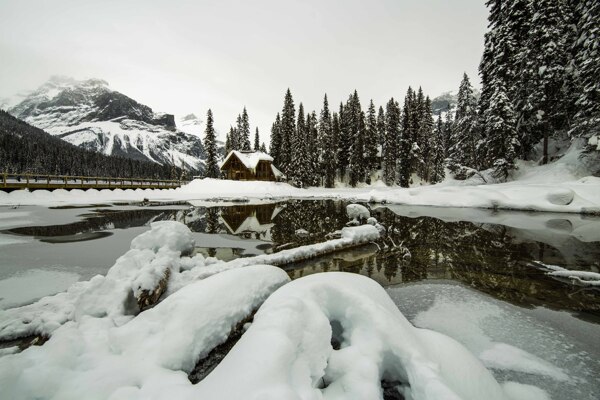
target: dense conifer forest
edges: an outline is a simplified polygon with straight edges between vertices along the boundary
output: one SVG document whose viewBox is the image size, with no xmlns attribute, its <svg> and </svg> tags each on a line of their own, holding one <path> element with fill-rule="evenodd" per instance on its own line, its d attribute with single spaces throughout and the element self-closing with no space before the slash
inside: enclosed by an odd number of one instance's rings
<svg viewBox="0 0 600 400">
<path fill-rule="evenodd" d="M 441 182 L 447 170 L 457 179 L 465 179 L 487 168 L 498 181 L 505 180 L 515 168 L 515 159 L 533 159 L 533 147 L 540 144 L 542 156 L 537 160 L 542 164 L 549 162 L 548 140 L 586 139 L 588 155 L 594 148 L 592 139 L 600 134 L 600 40 L 599 36 L 600 4 L 597 0 L 517 0 L 509 2 L 489 0 L 489 28 L 484 39 L 484 51 L 479 69 L 482 86 L 481 96 L 476 97 L 470 78 L 465 74 L 460 84 L 456 109 L 434 120 L 430 98 L 420 89 L 408 88 L 402 104 L 392 97 L 385 105 L 376 106 L 371 100 L 364 109 L 356 90 L 336 108 L 331 107 L 325 94 L 321 112 L 309 111 L 299 102 L 297 109 L 290 89 L 285 93 L 282 111 L 276 117 L 271 129 L 270 153 L 291 182 L 299 186 L 333 186 L 337 179 L 352 186 L 370 182 L 375 177 L 382 179 L 386 184 L 407 187 L 416 180 L 432 183 Z M 227 136 L 226 151 L 250 149 L 250 127 L 246 107 Z"/>
<path fill-rule="evenodd" d="M 166 179 L 179 179 L 183 177 L 183 171 L 176 167 L 114 156 L 107 156 L 103 154 L 79 148 L 51 135 L 16 118 L 4 111 L 0 110 L 0 166 L 5 169 L 1 172 L 61 175 L 119 177 Z"/>
</svg>

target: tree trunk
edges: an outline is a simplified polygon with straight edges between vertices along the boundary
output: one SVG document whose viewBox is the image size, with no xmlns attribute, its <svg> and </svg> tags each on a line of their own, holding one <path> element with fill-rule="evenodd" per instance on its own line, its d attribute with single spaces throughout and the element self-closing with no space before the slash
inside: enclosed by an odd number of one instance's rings
<svg viewBox="0 0 600 400">
<path fill-rule="evenodd" d="M 542 165 L 547 164 L 548 162 L 548 128 L 546 125 L 544 130 L 543 145 L 543 152 Z"/>
</svg>

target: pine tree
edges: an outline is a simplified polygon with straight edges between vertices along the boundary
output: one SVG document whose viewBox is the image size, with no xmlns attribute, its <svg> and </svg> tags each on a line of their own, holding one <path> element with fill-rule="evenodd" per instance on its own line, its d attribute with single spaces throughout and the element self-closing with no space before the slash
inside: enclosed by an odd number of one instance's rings
<svg viewBox="0 0 600 400">
<path fill-rule="evenodd" d="M 307 152 L 308 166 L 307 164 L 308 185 L 316 186 L 321 184 L 319 163 L 320 155 L 320 150 L 318 138 L 318 126 L 317 128 L 318 121 L 316 113 L 314 110 L 308 115 L 307 122 L 307 133 L 306 138 Z"/>
<path fill-rule="evenodd" d="M 556 130 L 565 128 L 567 123 L 567 116 L 565 112 L 568 106 L 565 102 L 568 97 L 566 91 L 566 70 L 568 55 L 566 40 L 568 36 L 566 31 L 567 21 L 561 1 L 553 0 L 537 0 L 531 4 L 534 12 L 529 33 L 525 68 L 533 80 L 528 100 L 535 113 L 537 138 L 543 138 L 544 153 L 542 163 L 548 163 L 548 141 L 550 133 Z M 503 32 L 507 29 L 500 25 L 499 31 Z"/>
<path fill-rule="evenodd" d="M 325 94 L 323 102 L 323 107 L 321 111 L 318 127 L 319 142 L 322 153 L 322 157 L 320 163 L 324 177 L 324 186 L 328 188 L 334 187 L 336 166 L 336 156 L 337 143 L 334 143 L 332 119 L 329 109 L 327 95 Z"/>
<path fill-rule="evenodd" d="M 264 153 L 267 153 L 267 149 L 265 143 L 263 142 L 260 147 L 260 151 Z"/>
<path fill-rule="evenodd" d="M 226 134 L 225 149 L 225 155 L 226 157 L 229 153 L 229 152 L 233 150 L 231 139 L 233 132 L 233 127 L 230 127 L 230 132 Z"/>
<path fill-rule="evenodd" d="M 445 156 L 443 143 L 444 139 L 444 124 L 440 115 L 438 117 L 436 125 L 432 135 L 430 149 L 430 174 L 429 181 L 433 184 L 443 181 L 445 176 L 444 170 Z"/>
<path fill-rule="evenodd" d="M 339 170 L 338 167 L 340 165 L 339 160 L 339 156 L 341 147 L 340 143 L 341 134 L 341 130 L 339 121 L 339 117 L 337 113 L 333 112 L 332 115 L 332 147 L 334 151 L 335 155 L 335 171 L 334 175 L 337 175 Z M 341 180 L 341 175 L 338 175 L 340 178 Z"/>
<path fill-rule="evenodd" d="M 381 105 L 379 108 L 377 119 L 377 128 L 379 141 L 378 143 L 379 149 L 378 151 L 381 156 L 383 152 L 383 148 L 386 128 L 385 121 L 385 115 L 384 110 Z M 378 168 L 382 168 L 381 157 L 380 157 Z"/>
<path fill-rule="evenodd" d="M 484 119 L 485 123 L 484 128 L 485 140 L 483 148 L 485 149 L 488 162 L 494 169 L 494 175 L 498 178 L 506 179 L 510 171 L 515 168 L 514 163 L 516 156 L 516 148 L 518 144 L 517 135 L 515 127 L 515 113 L 511 103 L 508 98 L 507 91 L 500 80 L 491 83 L 491 87 L 495 90 L 491 93 L 490 100 L 490 106 L 485 112 Z"/>
<path fill-rule="evenodd" d="M 376 170 L 378 166 L 378 162 L 377 158 L 379 141 L 379 132 L 377 124 L 377 118 L 375 106 L 372 100 L 370 102 L 366 119 L 365 146 L 366 169 L 367 171 L 366 182 L 371 183 L 371 173 Z"/>
<path fill-rule="evenodd" d="M 575 81 L 579 89 L 578 94 L 574 96 L 574 103 L 577 109 L 570 133 L 579 137 L 590 138 L 595 135 L 600 137 L 600 78 L 600 44 L 600 30 L 597 25 L 600 18 L 600 3 L 596 0 L 584 0 L 577 3 L 576 10 L 578 17 L 576 28 L 576 38 L 574 46 L 575 55 L 573 61 L 575 72 Z"/>
<path fill-rule="evenodd" d="M 338 118 L 339 128 L 338 148 L 337 155 L 339 177 L 342 182 L 345 178 L 349 163 L 350 156 L 351 138 L 349 122 L 349 117 L 342 103 L 340 103 Z"/>
<path fill-rule="evenodd" d="M 294 173 L 291 170 L 291 163 L 294 157 L 294 149 L 292 147 L 292 139 L 296 130 L 296 124 L 295 107 L 290 89 L 288 89 L 285 95 L 284 104 L 281 117 L 280 133 L 281 133 L 280 161 L 282 170 L 285 174 L 290 176 Z"/>
<path fill-rule="evenodd" d="M 398 148 L 400 133 L 400 112 L 398 103 L 391 97 L 386 106 L 385 119 L 385 129 L 382 159 L 383 181 L 388 185 L 393 185 L 396 181 L 396 172 L 398 152 Z"/>
<path fill-rule="evenodd" d="M 345 107 L 346 119 L 346 125 L 349 133 L 348 134 L 351 144 L 349 152 L 349 164 L 348 168 L 349 174 L 349 184 L 354 187 L 358 182 L 364 182 L 366 173 L 365 162 L 365 127 L 364 114 L 361 109 L 359 98 L 356 89 L 348 100 Z"/>
<path fill-rule="evenodd" d="M 412 162 L 411 158 L 412 142 L 415 135 L 416 128 L 416 119 L 415 114 L 417 98 L 410 86 L 405 97 L 402 116 L 402 129 L 398 144 L 398 166 L 397 183 L 404 188 L 409 186 Z M 388 110 L 386 110 L 386 116 L 387 114 Z"/>
<path fill-rule="evenodd" d="M 213 118 L 212 111 L 209 109 L 207 112 L 207 118 L 205 131 L 204 144 L 204 148 L 206 156 L 205 172 L 205 176 L 209 178 L 219 178 L 219 170 L 217 162 L 217 155 L 216 136 L 215 131 L 213 125 Z"/>
<path fill-rule="evenodd" d="M 438 139 L 432 137 L 434 133 L 434 121 L 432 113 L 431 102 L 430 98 L 427 96 L 424 102 L 424 104 L 421 110 L 421 122 L 419 128 L 419 134 L 420 144 L 419 144 L 421 160 L 420 166 L 417 172 L 421 179 L 428 181 L 430 180 L 430 176 L 432 165 L 432 144 Z"/>
<path fill-rule="evenodd" d="M 241 149 L 246 150 L 251 150 L 250 137 L 250 128 L 249 119 L 246 107 L 244 107 L 241 119 L 240 135 L 241 135 L 240 141 L 240 145 Z"/>
<path fill-rule="evenodd" d="M 255 131 L 254 146 L 254 151 L 258 151 L 260 147 L 260 145 L 259 130 L 257 126 Z"/>
<path fill-rule="evenodd" d="M 459 88 L 455 117 L 455 121 L 452 127 L 451 138 L 450 140 L 452 144 L 449 150 L 448 161 L 448 167 L 455 175 L 456 179 L 462 179 L 466 178 L 466 171 L 470 168 L 474 168 L 478 166 L 476 154 L 476 149 L 478 141 L 477 128 L 477 105 L 469 79 L 465 72 Z"/>
<path fill-rule="evenodd" d="M 299 187 L 304 187 L 308 185 L 308 163 L 309 165 L 307 150 L 307 125 L 305 119 L 303 104 L 300 102 L 298 109 L 298 113 L 296 129 L 292 137 L 292 146 L 294 150 L 294 155 L 292 161 L 291 159 L 289 177 L 292 179 L 293 183 Z"/>
<path fill-rule="evenodd" d="M 281 147 L 282 143 L 281 132 L 281 123 L 280 114 L 278 113 L 275 121 L 272 125 L 271 131 L 270 146 L 270 155 L 273 157 L 274 161 L 273 161 L 276 166 L 281 166 Z"/>
</svg>

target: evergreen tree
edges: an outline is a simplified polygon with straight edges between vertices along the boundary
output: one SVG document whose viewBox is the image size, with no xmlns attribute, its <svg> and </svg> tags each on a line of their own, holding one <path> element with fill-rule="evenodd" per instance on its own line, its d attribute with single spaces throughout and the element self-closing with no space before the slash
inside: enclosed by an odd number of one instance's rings
<svg viewBox="0 0 600 400">
<path fill-rule="evenodd" d="M 498 178 L 506 179 L 510 171 L 515 168 L 514 163 L 518 143 L 515 125 L 515 113 L 511 103 L 508 98 L 507 91 L 501 81 L 496 82 L 492 82 L 491 87 L 495 89 L 491 94 L 489 107 L 486 111 L 484 117 L 485 124 L 484 127 L 485 141 L 483 146 L 488 163 L 494 168 L 494 175 Z"/>
<path fill-rule="evenodd" d="M 308 179 L 308 184 L 314 186 L 321 185 L 319 160 L 320 158 L 320 150 L 318 138 L 318 119 L 315 111 L 313 111 L 308 115 L 307 122 L 307 134 L 306 139 L 308 163 L 307 167 Z"/>
<path fill-rule="evenodd" d="M 273 157 L 274 161 L 273 161 L 276 166 L 281 166 L 281 147 L 282 143 L 281 132 L 281 123 L 280 114 L 278 113 L 275 121 L 272 125 L 271 129 L 270 148 L 270 155 Z"/>
<path fill-rule="evenodd" d="M 227 156 L 233 149 L 232 145 L 231 138 L 233 134 L 233 127 L 230 127 L 230 132 L 226 134 L 225 149 L 225 156 Z"/>
<path fill-rule="evenodd" d="M 305 119 L 303 104 L 300 102 L 298 109 L 298 113 L 296 129 L 292 137 L 292 143 L 294 154 L 293 159 L 291 160 L 289 176 L 294 184 L 299 187 L 304 187 L 308 185 L 309 178 L 308 173 L 308 166 L 309 164 L 307 150 L 307 125 Z"/>
<path fill-rule="evenodd" d="M 597 25 L 600 20 L 600 3 L 596 0 L 584 0 L 577 3 L 576 9 L 577 17 L 575 42 L 573 46 L 575 55 L 573 62 L 575 81 L 579 91 L 574 97 L 574 104 L 577 109 L 570 133 L 580 137 L 589 138 L 595 135 L 600 137 L 600 78 L 600 44 L 600 30 Z"/>
<path fill-rule="evenodd" d="M 341 131 L 338 114 L 334 112 L 332 115 L 332 147 L 334 151 L 336 164 L 335 169 L 337 174 L 339 165 L 340 165 L 338 157 L 339 157 L 341 145 L 340 146 Z M 340 177 L 341 180 L 341 174 Z"/>
<path fill-rule="evenodd" d="M 365 131 L 364 114 L 361 109 L 359 98 L 356 89 L 348 100 L 344 109 L 346 118 L 346 126 L 348 130 L 348 134 L 351 144 L 349 151 L 349 164 L 348 168 L 349 174 L 349 184 L 354 187 L 358 182 L 364 182 L 366 173 L 365 172 Z"/>
<path fill-rule="evenodd" d="M 207 112 L 207 118 L 205 131 L 204 144 L 204 148 L 206 156 L 206 163 L 205 176 L 209 178 L 218 178 L 220 174 L 217 162 L 217 155 L 216 136 L 213 124 L 214 123 L 213 118 L 212 111 L 209 109 Z"/>
<path fill-rule="evenodd" d="M 378 141 L 379 150 L 378 152 L 381 156 L 383 153 L 383 149 L 385 138 L 386 126 L 384 109 L 380 105 L 377 118 L 377 127 L 379 142 Z M 380 156 L 378 168 L 382 168 L 382 161 Z"/>
<path fill-rule="evenodd" d="M 477 128 L 477 105 L 469 79 L 465 72 L 460 85 L 458 94 L 455 121 L 452 127 L 451 136 L 450 140 L 452 144 L 449 150 L 448 161 L 448 167 L 455 175 L 456 179 L 463 179 L 467 177 L 467 172 L 468 168 L 474 168 L 478 166 L 476 154 L 476 149 L 478 141 Z"/>
<path fill-rule="evenodd" d="M 440 115 L 438 118 L 431 140 L 430 151 L 430 174 L 429 181 L 433 184 L 443 181 L 445 176 L 444 169 L 445 157 L 443 141 L 444 141 L 444 124 Z"/>
<path fill-rule="evenodd" d="M 378 162 L 377 158 L 379 142 L 379 132 L 377 122 L 377 116 L 375 106 L 372 100 L 370 102 L 366 119 L 365 144 L 366 172 L 366 182 L 371 184 L 371 173 L 376 170 L 378 166 Z"/>
<path fill-rule="evenodd" d="M 259 130 L 257 126 L 255 131 L 254 146 L 254 151 L 258 151 L 260 147 L 260 145 Z"/>
<path fill-rule="evenodd" d="M 319 142 L 322 153 L 322 157 L 320 161 L 324 180 L 324 186 L 328 188 L 334 187 L 336 166 L 336 155 L 337 143 L 334 142 L 332 122 L 332 118 L 329 109 L 327 95 L 325 94 L 323 102 L 323 107 L 321 111 L 318 127 Z"/>
<path fill-rule="evenodd" d="M 430 98 L 427 96 L 424 102 L 424 104 L 421 110 L 421 122 L 419 128 L 419 134 L 420 144 L 419 144 L 421 160 L 420 166 L 416 173 L 425 181 L 430 181 L 430 176 L 434 157 L 433 155 L 432 146 L 437 144 L 437 138 L 433 137 L 434 133 L 434 121 L 432 113 L 431 102 Z"/>
<path fill-rule="evenodd" d="M 280 163 L 283 173 L 290 176 L 294 174 L 293 173 L 290 166 L 294 156 L 294 149 L 292 147 L 292 139 L 296 131 L 296 122 L 295 107 L 290 89 L 288 89 L 285 95 L 284 104 L 281 117 L 280 134 L 281 132 L 280 159 Z"/>
<path fill-rule="evenodd" d="M 398 153 L 398 146 L 400 134 L 400 111 L 398 103 L 391 97 L 386 106 L 385 119 L 385 129 L 382 159 L 383 181 L 388 185 L 393 185 L 396 180 L 396 168 Z"/>
<path fill-rule="evenodd" d="M 534 111 L 537 124 L 533 131 L 537 134 L 536 138 L 543 138 L 543 158 L 542 163 L 548 163 L 548 139 L 551 132 L 565 128 L 567 124 L 567 118 L 566 111 L 568 107 L 566 101 L 569 97 L 565 91 L 566 85 L 568 54 L 566 40 L 568 36 L 566 29 L 568 22 L 564 13 L 562 1 L 554 0 L 537 0 L 532 2 L 533 10 L 533 16 L 529 33 L 525 69 L 533 79 L 528 100 Z M 499 31 L 503 32 L 507 29 L 500 25 Z"/>
<path fill-rule="evenodd" d="M 265 143 L 263 142 L 260 147 L 260 151 L 264 153 L 267 153 L 267 149 Z"/>
<path fill-rule="evenodd" d="M 397 183 L 403 187 L 408 187 L 409 185 L 411 170 L 411 159 L 412 141 L 415 135 L 416 128 L 416 120 L 415 116 L 416 108 L 416 96 L 410 86 L 405 97 L 402 116 L 402 129 L 398 144 L 398 166 Z M 389 111 L 390 110 L 386 110 L 386 116 Z"/>
<path fill-rule="evenodd" d="M 246 150 L 251 150 L 250 135 L 250 128 L 249 119 L 246 107 L 244 107 L 241 119 L 240 135 L 241 135 L 240 141 L 240 145 L 241 149 Z"/>
<path fill-rule="evenodd" d="M 339 130 L 338 147 L 337 156 L 339 176 L 340 180 L 344 181 L 350 160 L 350 148 L 352 143 L 351 138 L 349 122 L 349 117 L 342 103 L 340 103 L 339 113 L 338 116 Z"/>
</svg>

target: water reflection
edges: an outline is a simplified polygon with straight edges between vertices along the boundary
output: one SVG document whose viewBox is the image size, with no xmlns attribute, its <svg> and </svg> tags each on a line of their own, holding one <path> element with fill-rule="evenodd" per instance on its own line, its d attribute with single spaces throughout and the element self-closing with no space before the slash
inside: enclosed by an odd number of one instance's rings
<svg viewBox="0 0 600 400">
<path fill-rule="evenodd" d="M 488 210 L 395 206 L 371 206 L 371 212 L 387 229 L 387 235 L 381 242 L 284 267 L 291 277 L 296 278 L 317 272 L 344 271 L 366 275 L 385 285 L 436 279 L 449 279 L 462 282 L 490 295 L 521 305 L 544 305 L 556 308 L 600 314 L 599 289 L 576 287 L 551 278 L 530 264 L 539 263 L 557 265 L 565 268 L 596 271 L 600 270 L 600 218 L 558 214 L 505 212 L 496 212 Z M 307 201 L 293 200 L 269 204 L 210 207 L 186 206 L 172 209 L 147 207 L 124 210 L 112 209 L 90 210 L 81 221 L 64 225 L 15 228 L 11 232 L 57 243 L 80 240 L 92 240 L 116 229 L 148 225 L 151 221 L 174 220 L 184 223 L 197 234 L 198 252 L 225 260 L 254 254 L 269 253 L 326 240 L 328 234 L 344 227 L 348 221 L 346 214 L 346 203 L 338 201 Z"/>
</svg>

